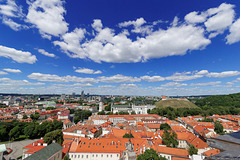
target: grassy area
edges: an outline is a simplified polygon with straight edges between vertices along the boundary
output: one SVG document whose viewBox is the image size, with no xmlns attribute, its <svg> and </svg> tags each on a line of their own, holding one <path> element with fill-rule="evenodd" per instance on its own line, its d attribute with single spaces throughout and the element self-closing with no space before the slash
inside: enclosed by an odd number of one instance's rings
<svg viewBox="0 0 240 160">
<path fill-rule="evenodd" d="M 24 135 L 20 135 L 19 138 L 14 139 L 13 141 L 20 141 L 28 139 L 28 137 Z M 5 144 L 10 142 L 8 141 L 2 141 L 4 142 L 0 142 L 0 144 Z"/>
<path fill-rule="evenodd" d="M 2 141 L 4 142 L 0 142 L 0 144 L 6 144 L 10 142 L 8 141 Z"/>
<path fill-rule="evenodd" d="M 19 138 L 14 139 L 14 141 L 21 141 L 27 139 L 28 139 L 28 137 L 24 135 L 20 135 Z"/>
<path fill-rule="evenodd" d="M 162 100 L 156 103 L 156 107 L 159 108 L 169 107 L 176 108 L 197 108 L 197 106 L 193 103 L 189 101 L 179 100 L 175 99 L 171 99 L 169 100 Z"/>
</svg>

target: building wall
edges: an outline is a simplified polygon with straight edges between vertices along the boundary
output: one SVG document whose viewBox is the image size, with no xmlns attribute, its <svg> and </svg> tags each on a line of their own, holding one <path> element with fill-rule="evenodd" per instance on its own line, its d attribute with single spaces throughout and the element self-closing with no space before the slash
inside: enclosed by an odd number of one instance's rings
<svg viewBox="0 0 240 160">
<path fill-rule="evenodd" d="M 159 152 L 159 156 L 162 157 L 163 157 L 169 160 L 172 160 L 172 156 L 168 154 L 160 153 Z"/>
<path fill-rule="evenodd" d="M 69 153 L 69 158 L 72 160 L 80 160 L 84 159 L 91 160 L 116 160 L 120 159 L 120 153 Z"/>
<path fill-rule="evenodd" d="M 100 120 L 93 119 L 93 123 L 96 125 L 100 125 L 107 122 L 107 120 L 98 119 Z"/>
<path fill-rule="evenodd" d="M 184 140 L 178 140 L 178 144 L 179 143 L 177 147 L 178 148 L 188 148 L 188 143 Z"/>
</svg>

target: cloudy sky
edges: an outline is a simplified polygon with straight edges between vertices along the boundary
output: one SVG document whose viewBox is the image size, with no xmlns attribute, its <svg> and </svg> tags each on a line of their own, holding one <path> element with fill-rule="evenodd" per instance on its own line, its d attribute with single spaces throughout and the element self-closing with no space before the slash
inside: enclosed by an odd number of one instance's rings
<svg viewBox="0 0 240 160">
<path fill-rule="evenodd" d="M 224 94 L 240 92 L 240 1 L 232 0 L 225 1 L 219 0 L 204 1 L 200 0 L 171 0 L 165 1 L 155 0 L 47 0 L 0 0 L 0 93 L 63 93 L 70 94 L 74 92 L 78 94 L 83 90 L 87 93 L 94 94 L 141 95 L 197 95 Z"/>
</svg>

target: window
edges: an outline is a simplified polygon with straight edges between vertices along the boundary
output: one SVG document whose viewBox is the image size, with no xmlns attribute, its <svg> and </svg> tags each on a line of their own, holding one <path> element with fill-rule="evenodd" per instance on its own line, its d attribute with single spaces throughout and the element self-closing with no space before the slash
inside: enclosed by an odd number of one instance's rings
<svg viewBox="0 0 240 160">
<path fill-rule="evenodd" d="M 82 158 L 84 158 L 84 155 L 82 155 Z"/>
<path fill-rule="evenodd" d="M 80 158 L 80 155 L 78 155 L 78 158 Z"/>
<path fill-rule="evenodd" d="M 70 156 L 73 158 L 73 155 Z"/>
<path fill-rule="evenodd" d="M 94 157 L 94 154 L 91 156 Z"/>
<path fill-rule="evenodd" d="M 86 158 L 88 158 L 88 155 L 86 155 Z"/>
<path fill-rule="evenodd" d="M 112 157 L 112 155 L 109 156 Z"/>
<path fill-rule="evenodd" d="M 100 156 L 103 157 L 103 154 Z"/>
<path fill-rule="evenodd" d="M 76 158 L 76 155 L 73 157 Z"/>
<path fill-rule="evenodd" d="M 92 144 L 95 145 L 95 143 Z"/>
<path fill-rule="evenodd" d="M 108 158 L 108 155 L 107 156 Z"/>
<path fill-rule="evenodd" d="M 97 153 L 96 156 L 97 157 L 98 157 Z"/>
</svg>

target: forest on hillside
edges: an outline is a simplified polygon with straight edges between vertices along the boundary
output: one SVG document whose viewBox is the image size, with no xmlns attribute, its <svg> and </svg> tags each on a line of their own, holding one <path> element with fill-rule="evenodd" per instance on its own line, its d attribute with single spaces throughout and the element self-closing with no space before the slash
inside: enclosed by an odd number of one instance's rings
<svg viewBox="0 0 240 160">
<path fill-rule="evenodd" d="M 195 103 L 197 106 L 201 107 L 206 105 L 209 106 L 215 106 L 213 107 L 222 106 L 230 107 L 232 106 L 238 108 L 240 108 L 240 93 L 235 93 L 237 94 L 221 95 L 216 95 L 207 97 L 202 99 L 198 99 Z"/>
</svg>

